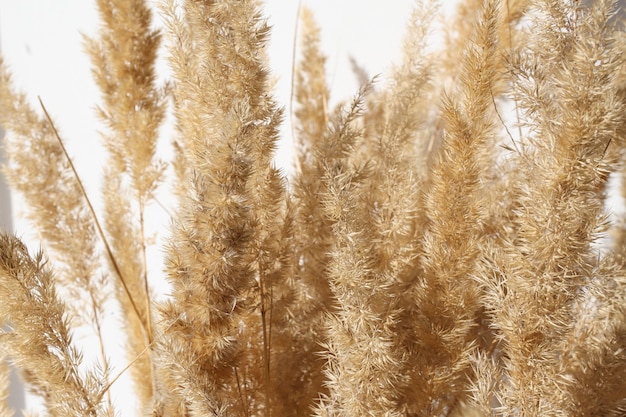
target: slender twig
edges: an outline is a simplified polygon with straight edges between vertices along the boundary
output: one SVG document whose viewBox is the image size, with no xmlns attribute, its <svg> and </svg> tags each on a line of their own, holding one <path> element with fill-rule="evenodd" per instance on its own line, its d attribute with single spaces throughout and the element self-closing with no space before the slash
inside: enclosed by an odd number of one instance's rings
<svg viewBox="0 0 626 417">
<path fill-rule="evenodd" d="M 40 105 L 53 132 L 61 147 L 71 169 L 88 206 L 98 233 L 102 240 L 111 263 L 122 284 L 123 288 L 127 295 L 139 320 L 143 323 L 141 319 L 141 315 L 124 278 L 120 268 L 116 261 L 99 221 L 95 211 L 76 169 L 50 116 L 40 96 L 38 98 Z M 145 328 L 148 338 L 150 345 L 153 339 L 150 330 Z"/>
<path fill-rule="evenodd" d="M 269 349 L 269 345 L 266 312 L 267 314 L 266 301 L 266 287 L 265 289 L 266 280 L 262 271 L 260 275 L 261 305 L 262 333 L 263 341 L 263 352 L 265 387 L 265 395 L 266 417 L 271 417 L 270 391 L 270 370 Z"/>
<path fill-rule="evenodd" d="M 240 400 L 245 417 L 249 417 L 248 406 L 245 401 L 245 397 L 243 395 L 239 376 L 238 372 L 237 367 L 233 367 L 234 371 L 238 390 Z"/>
<path fill-rule="evenodd" d="M 169 218 L 173 218 L 173 213 L 166 207 L 164 203 L 163 203 L 158 199 L 154 193 L 150 193 L 150 196 L 157 204 L 163 211 L 164 213 L 168 215 Z"/>
<path fill-rule="evenodd" d="M 151 314 L 150 291 L 148 283 L 147 258 L 146 251 L 145 223 L 144 218 L 144 212 L 145 206 L 142 198 L 140 195 L 139 200 L 140 231 L 141 237 L 141 254 L 143 266 L 143 274 L 142 278 L 144 283 L 146 318 L 146 326 L 150 336 L 152 333 L 152 319 Z"/>
<path fill-rule="evenodd" d="M 302 8 L 302 0 L 299 0 L 297 12 L 297 15 L 293 38 L 291 69 L 291 88 L 289 102 L 289 120 L 291 129 L 292 141 L 295 141 L 296 137 L 294 115 L 294 105 L 293 107 L 295 90 L 296 66 L 296 58 L 298 43 L 298 37 Z M 296 172 L 301 172 L 301 168 L 299 158 L 295 158 Z"/>
<path fill-rule="evenodd" d="M 154 341 L 149 344 L 131 361 L 116 375 L 109 382 L 102 390 L 99 394 L 98 400 L 100 401 L 102 397 L 105 393 L 108 393 L 110 389 L 117 380 L 135 363 L 151 348 L 154 342 Z"/>
<path fill-rule="evenodd" d="M 521 153 L 517 145 L 517 144 L 508 128 L 501 115 L 498 109 L 493 92 L 493 91 L 490 90 L 490 92 L 494 109 L 502 125 L 505 129 L 514 146 L 517 153 L 521 155 Z"/>
<path fill-rule="evenodd" d="M 100 316 L 96 307 L 96 302 L 95 297 L 92 291 L 88 291 L 92 302 L 92 311 L 94 316 L 94 320 L 96 328 L 101 359 L 102 361 L 102 367 L 104 379 L 104 382 L 108 384 L 109 380 L 109 375 L 110 369 L 108 361 L 106 357 L 105 346 L 103 338 L 101 325 Z M 110 408 L 113 409 L 113 405 L 111 396 L 110 392 L 107 392 L 107 403 Z"/>
<path fill-rule="evenodd" d="M 110 381 L 102 390 L 99 394 L 98 400 L 100 401 L 103 395 L 108 392 L 118 379 L 125 373 L 145 354 L 156 344 L 157 340 L 153 340 L 126 365 L 118 374 L 113 377 Z M 174 321 L 165 328 L 161 334 L 161 337 L 168 332 L 172 328 L 176 321 Z"/>
</svg>

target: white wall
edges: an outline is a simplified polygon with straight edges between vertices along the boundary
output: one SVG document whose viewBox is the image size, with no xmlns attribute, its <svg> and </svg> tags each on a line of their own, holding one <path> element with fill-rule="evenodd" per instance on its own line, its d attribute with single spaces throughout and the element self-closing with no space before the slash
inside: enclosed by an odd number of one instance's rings
<svg viewBox="0 0 626 417">
<path fill-rule="evenodd" d="M 25 90 L 34 103 L 39 94 L 57 122 L 82 176 L 98 178 L 100 173 L 94 171 L 94 162 L 86 156 L 100 151 L 97 131 L 98 125 L 93 108 L 99 98 L 97 89 L 91 81 L 90 64 L 82 49 L 81 33 L 95 35 L 98 24 L 93 2 L 84 0 L 0 0 L 1 47 L 7 63 L 13 69 L 16 85 Z M 349 66 L 348 54 L 352 55 L 373 74 L 384 71 L 391 59 L 398 54 L 404 23 L 411 8 L 413 0 L 397 0 L 387 2 L 349 0 L 319 0 L 310 2 L 323 28 L 324 47 L 329 56 L 328 69 L 334 96 L 340 98 L 350 97 L 357 88 Z M 270 50 L 275 76 L 279 77 L 277 88 L 280 102 L 287 105 L 289 97 L 295 22 L 299 1 L 289 0 L 268 0 L 265 9 L 274 28 Z M 288 155 L 281 150 L 280 159 L 282 164 L 289 165 Z M 166 73 L 166 63 L 162 66 Z"/>
<path fill-rule="evenodd" d="M 83 53 L 82 34 L 96 36 L 99 23 L 94 0 L 0 0 L 0 50 L 13 73 L 16 86 L 26 92 L 34 107 L 40 108 L 36 96 L 40 96 L 54 119 L 89 194 L 98 207 L 103 150 L 98 132 L 101 126 L 95 115 L 94 107 L 99 101 L 99 93 L 91 78 L 91 69 L 88 57 Z M 313 9 L 322 28 L 323 46 L 328 55 L 327 67 L 334 101 L 351 98 L 358 86 L 350 68 L 349 55 L 353 57 L 373 75 L 384 72 L 399 54 L 404 26 L 414 0 L 395 0 L 388 2 L 353 0 L 312 0 L 303 2 Z M 296 26 L 296 17 L 299 4 L 298 0 L 266 0 L 265 10 L 273 29 L 269 52 L 273 68 L 273 76 L 277 78 L 276 92 L 278 101 L 287 109 L 290 96 L 292 60 Z M 292 166 L 292 141 L 289 115 L 287 111 L 282 138 L 276 157 L 277 163 L 289 172 Z M 22 220 L 20 201 L 14 198 L 15 227 L 21 232 L 28 227 Z M 168 68 L 165 58 L 160 63 L 161 74 L 167 78 Z M 155 20 L 158 25 L 161 19 L 157 16 Z M 149 0 L 156 5 L 159 0 Z M 26 233 L 26 241 L 31 237 Z"/>
</svg>

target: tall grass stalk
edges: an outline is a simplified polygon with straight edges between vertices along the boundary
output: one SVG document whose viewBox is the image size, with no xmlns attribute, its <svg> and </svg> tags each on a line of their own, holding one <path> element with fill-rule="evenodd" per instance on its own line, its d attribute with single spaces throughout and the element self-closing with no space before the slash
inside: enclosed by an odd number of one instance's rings
<svg viewBox="0 0 626 417">
<path fill-rule="evenodd" d="M 101 98 L 97 108 L 105 150 L 101 211 L 95 211 L 46 107 L 33 106 L 14 85 L 8 63 L 0 59 L 0 123 L 6 130 L 4 175 L 27 204 L 27 216 L 41 238 L 42 252 L 32 252 L 13 234 L 0 234 L 0 417 L 14 415 L 7 401 L 8 363 L 18 368 L 28 390 L 42 399 L 44 416 L 118 416 L 111 389 L 123 374 L 130 373 L 139 416 L 207 416 L 626 416 L 626 220 L 606 211 L 612 178 L 624 180 L 626 92 L 624 13 L 618 1 L 492 0 L 461 2 L 456 17 L 449 20 L 443 49 L 429 45 L 439 11 L 435 2 L 419 1 L 407 22 L 402 57 L 385 76 L 370 77 L 353 61 L 361 89 L 332 109 L 320 30 L 310 9 L 301 8 L 291 107 L 297 172 L 287 178 L 273 162 L 284 114 L 274 96 L 266 49 L 271 32 L 258 0 L 162 0 L 157 12 L 164 23 L 160 30 L 146 0 L 96 0 L 101 22 L 97 35 L 84 40 Z M 168 295 L 157 299 L 148 262 L 147 208 L 168 192 L 177 202 L 162 250 Z M 125 343 L 125 366 L 112 370 L 102 323 L 116 319 Z M 100 352 L 94 363 L 84 360 L 72 333 L 84 326 L 94 329 Z M 164 39 L 171 72 L 166 85 L 158 85 L 155 62 Z M 175 122 L 174 138 L 159 137 L 169 111 Z M 173 144 L 171 158 L 162 160 L 156 155 L 160 140 Z M 114 318 L 104 313 L 111 307 L 121 313 Z"/>
</svg>

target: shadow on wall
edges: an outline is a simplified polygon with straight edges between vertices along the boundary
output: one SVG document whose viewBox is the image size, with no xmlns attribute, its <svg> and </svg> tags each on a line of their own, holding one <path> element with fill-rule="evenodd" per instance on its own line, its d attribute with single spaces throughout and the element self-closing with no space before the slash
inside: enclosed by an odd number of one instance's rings
<svg viewBox="0 0 626 417">
<path fill-rule="evenodd" d="M 11 201 L 8 187 L 2 175 L 0 175 L 0 231 L 12 231 L 12 212 Z M 21 410 L 25 408 L 25 403 L 23 387 L 19 377 L 11 367 L 10 380 L 9 405 L 15 412 L 15 417 L 22 417 Z M 0 152 L 0 166 L 5 164 L 4 152 Z M 3 144 L 4 131 L 0 128 L 0 144 Z"/>
<path fill-rule="evenodd" d="M 12 214 L 11 201 L 8 188 L 3 176 L 0 175 L 0 230 L 11 231 L 12 227 Z M 0 162 L 3 166 L 5 162 L 4 153 L 3 151 L 0 157 Z M 3 143 L 2 140 L 4 136 L 4 132 L 0 127 L 0 143 Z"/>
</svg>

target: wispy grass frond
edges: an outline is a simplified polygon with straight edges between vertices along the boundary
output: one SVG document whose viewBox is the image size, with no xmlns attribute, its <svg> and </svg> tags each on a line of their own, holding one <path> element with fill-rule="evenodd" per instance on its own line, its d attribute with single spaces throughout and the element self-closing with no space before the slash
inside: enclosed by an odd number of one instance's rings
<svg viewBox="0 0 626 417">
<path fill-rule="evenodd" d="M 413 357 L 411 361 L 413 382 L 410 387 L 418 414 L 439 413 L 463 400 L 466 394 L 471 355 L 477 343 L 480 304 L 478 290 L 472 280 L 479 267 L 485 220 L 485 190 L 480 181 L 487 173 L 493 157 L 488 150 L 494 145 L 494 127 L 491 103 L 493 83 L 497 81 L 497 31 L 498 9 L 496 3 L 492 1 L 486 3 L 472 39 L 464 53 L 458 86 L 453 95 L 445 97 L 442 112 L 445 133 L 439 157 L 432 169 L 428 188 L 425 192 L 424 213 L 426 220 L 421 252 L 419 271 L 412 289 L 414 308 L 409 324 L 415 327 L 411 350 Z"/>
<path fill-rule="evenodd" d="M 0 123 L 12 131 L 4 144 L 9 162 L 4 170 L 12 187 L 21 193 L 29 209 L 27 216 L 34 223 L 57 265 L 57 279 L 71 295 L 74 303 L 69 306 L 72 317 L 91 327 L 99 340 L 100 360 L 106 375 L 109 368 L 102 333 L 105 302 L 108 294 L 107 273 L 102 270 L 102 252 L 97 239 L 92 238 L 96 235 L 96 220 L 85 199 L 84 190 L 73 168 L 51 119 L 38 116 L 28 103 L 25 96 L 14 91 L 10 74 L 4 63 L 0 60 Z"/>
<path fill-rule="evenodd" d="M 325 179 L 327 191 L 324 202 L 325 213 L 332 221 L 333 234 L 342 238 L 336 239 L 331 251 L 328 267 L 328 274 L 332 292 L 337 304 L 337 309 L 329 314 L 327 321 L 328 331 L 328 363 L 326 371 L 329 394 L 320 404 L 316 412 L 318 416 L 380 415 L 401 415 L 400 386 L 401 353 L 395 348 L 392 334 L 397 321 L 397 309 L 393 281 L 395 277 L 386 275 L 385 265 L 380 263 L 376 247 L 373 243 L 376 232 L 367 226 L 373 217 L 361 197 L 361 191 L 365 184 L 370 168 L 352 164 L 348 152 L 336 153 L 339 157 L 328 161 Z M 354 149 L 362 135 L 357 123 L 362 112 L 366 90 L 362 90 L 342 116 L 337 118 L 331 134 L 339 149 Z"/>
<path fill-rule="evenodd" d="M 626 222 L 606 210 L 615 201 L 609 179 L 623 177 L 626 91 L 624 12 L 618 1 L 512 0 L 465 0 L 443 25 L 447 28 L 442 50 L 429 44 L 440 12 L 434 1 L 417 2 L 409 19 L 401 59 L 386 75 L 372 77 L 351 58 L 361 86 L 354 99 L 332 108 L 319 27 L 309 9 L 301 11 L 290 107 L 296 151 L 294 176 L 287 178 L 273 165 L 283 113 L 273 96 L 266 49 L 270 31 L 257 0 L 164 0 L 160 2 L 168 43 L 171 83 L 157 87 L 155 65 L 160 36 L 146 1 L 97 0 L 102 25 L 96 37 L 86 41 L 102 99 L 98 110 L 105 127 L 101 133 L 108 153 L 104 171 L 104 232 L 47 110 L 42 118 L 14 88 L 7 68 L 0 60 L 0 123 L 6 129 L 7 175 L 14 188 L 22 193 L 50 264 L 42 255 L 30 256 L 18 238 L 0 235 L 0 358 L 15 364 L 29 388 L 43 398 L 44 416 L 114 415 L 111 387 L 130 371 L 141 413 L 161 417 L 222 416 L 470 416 L 626 416 Z M 147 275 L 147 209 L 171 173 L 177 204 L 164 249 L 164 267 L 169 293 L 157 301 Z M 116 291 L 128 342 L 126 367 L 113 376 L 106 358 L 109 340 L 102 333 L 107 295 Z M 100 365 L 85 364 L 71 337 L 73 324 L 92 325 L 100 343 Z M 175 130 L 170 170 L 157 157 L 157 137 L 166 113 L 165 94 L 171 97 Z M 0 415 L 7 415 L 5 371 L 0 368 Z"/>
<path fill-rule="evenodd" d="M 601 2 L 588 9 L 563 6 L 560 2 L 534 2 L 536 17 L 529 44 L 517 54 L 513 66 L 521 105 L 524 110 L 530 133 L 529 142 L 519 163 L 526 174 L 519 188 L 518 228 L 502 253 L 503 281 L 492 285 L 498 301 L 491 309 L 503 346 L 507 384 L 502 400 L 504 413 L 518 412 L 533 415 L 569 415 L 576 407 L 576 415 L 606 414 L 618 410 L 605 401 L 603 410 L 587 402 L 585 412 L 578 401 L 581 391 L 596 390 L 581 374 L 573 376 L 571 357 L 578 349 L 593 349 L 591 339 L 582 339 L 572 333 L 582 336 L 585 317 L 613 309 L 607 304 L 590 302 L 594 297 L 595 280 L 616 282 L 613 277 L 619 271 L 598 265 L 599 252 L 593 243 L 605 228 L 604 199 L 608 177 L 613 167 L 607 147 L 620 140 L 615 135 L 623 117 L 623 103 L 616 96 L 615 84 L 621 63 L 621 52 L 613 48 L 613 28 L 606 24 L 609 2 Z M 611 378 L 612 372 L 607 370 L 603 378 Z M 553 48 L 545 48 L 547 39 Z"/>
<path fill-rule="evenodd" d="M 92 370 L 83 371 L 79 368 L 82 361 L 80 353 L 73 347 L 71 333 L 64 305 L 57 296 L 52 275 L 42 254 L 31 257 L 23 243 L 13 236 L 2 234 L 0 238 L 0 292 L 3 302 L 0 306 L 0 319 L 8 328 L 2 331 L 0 338 L 2 349 L 10 355 L 13 361 L 23 372 L 23 376 L 30 389 L 42 397 L 52 416 L 103 416 L 108 414 L 101 405 L 103 382 Z"/>
<path fill-rule="evenodd" d="M 116 260 L 132 297 L 132 302 L 122 288 L 115 293 L 123 309 L 128 336 L 128 361 L 134 360 L 152 341 L 152 303 L 148 278 L 146 250 L 147 242 L 145 219 L 147 205 L 151 202 L 162 175 L 164 166 L 155 156 L 159 129 L 164 117 L 164 94 L 155 87 L 155 64 L 161 35 L 152 28 L 151 10 L 144 1 L 124 1 L 102 0 L 97 3 L 103 25 L 98 38 L 86 39 L 86 48 L 92 60 L 94 77 L 102 93 L 103 103 L 98 109 L 99 116 L 105 122 L 107 129 L 104 142 L 109 153 L 109 160 L 104 178 L 104 190 L 105 224 Z M 139 357 L 131 369 L 143 406 L 151 400 L 153 383 L 150 355 L 146 354 Z"/>
<path fill-rule="evenodd" d="M 8 69 L 0 61 L 0 122 L 12 133 L 4 140 L 8 162 L 5 172 L 12 187 L 20 192 L 27 204 L 29 218 L 37 227 L 39 235 L 45 242 L 57 264 L 58 278 L 68 289 L 76 294 L 75 302 L 84 304 L 73 308 L 85 322 L 91 323 L 94 314 L 102 315 L 103 293 L 99 285 L 100 251 L 93 237 L 96 233 L 94 222 L 76 178 L 50 123 L 31 108 L 23 94 L 15 92 Z M 83 307 L 87 300 L 87 308 Z"/>
<path fill-rule="evenodd" d="M 192 176 L 190 193 L 179 209 L 179 218 L 170 243 L 168 274 L 173 287 L 173 299 L 162 307 L 166 332 L 163 347 L 169 370 L 175 374 L 176 386 L 172 387 L 193 416 L 204 413 L 253 414 L 264 408 L 268 414 L 271 406 L 270 367 L 272 288 L 277 284 L 273 276 L 281 251 L 280 238 L 284 187 L 280 173 L 271 165 L 281 115 L 267 91 L 267 76 L 262 49 L 269 29 L 259 15 L 255 2 L 185 2 L 179 12 L 171 3 L 167 11 L 172 42 L 171 64 L 178 79 L 174 86 L 177 122 L 184 139 L 185 155 Z M 251 356 L 248 364 L 241 355 L 246 348 L 243 343 L 249 332 L 255 335 L 252 342 L 260 354 Z M 241 390 L 249 385 L 266 387 L 248 392 L 250 399 L 243 404 Z M 197 69 L 197 77 L 182 77 L 190 68 Z"/>
</svg>

